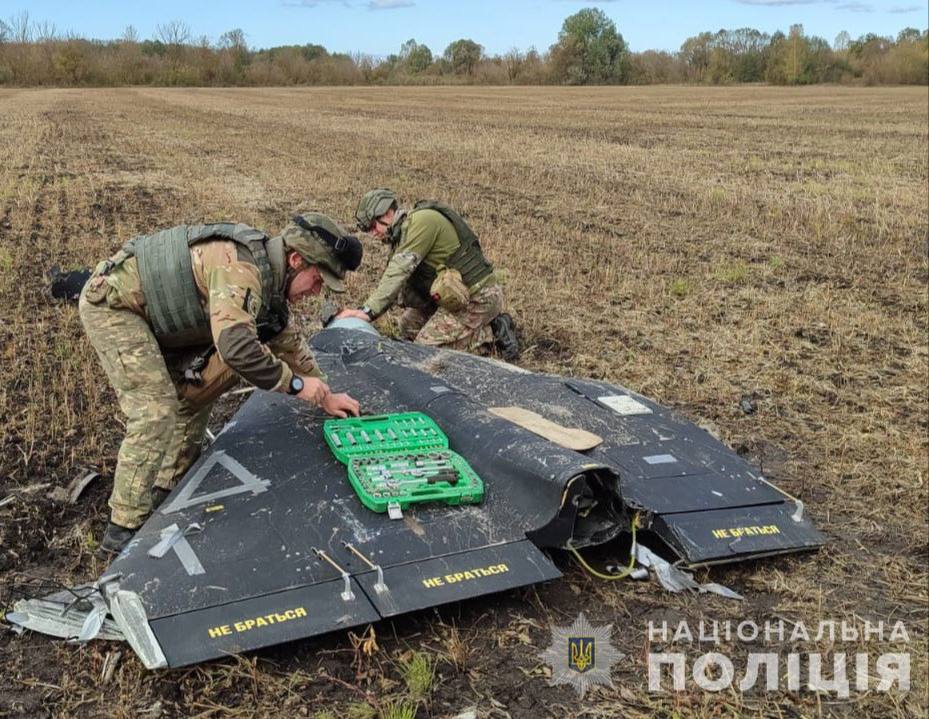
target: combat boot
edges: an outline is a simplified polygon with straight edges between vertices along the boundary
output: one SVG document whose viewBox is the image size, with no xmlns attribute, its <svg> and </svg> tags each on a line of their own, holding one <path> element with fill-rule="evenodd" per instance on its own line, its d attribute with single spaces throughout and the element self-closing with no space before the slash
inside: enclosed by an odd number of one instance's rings
<svg viewBox="0 0 929 719">
<path fill-rule="evenodd" d="M 112 522 L 109 522 L 98 550 L 101 554 L 116 554 L 120 552 L 133 537 L 136 530 L 123 527 Z"/>
<path fill-rule="evenodd" d="M 491 325 L 496 347 L 505 361 L 512 361 L 518 358 L 520 349 L 514 319 L 507 313 L 501 313 L 491 321 Z"/>
<path fill-rule="evenodd" d="M 160 506 L 170 494 L 172 490 L 159 487 L 153 487 L 152 492 L 152 511 L 157 510 Z"/>
</svg>

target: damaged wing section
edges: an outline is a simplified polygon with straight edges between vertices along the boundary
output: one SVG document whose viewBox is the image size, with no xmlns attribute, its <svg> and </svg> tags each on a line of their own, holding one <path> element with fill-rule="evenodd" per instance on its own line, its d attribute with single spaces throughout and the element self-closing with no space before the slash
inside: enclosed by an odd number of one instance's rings
<svg viewBox="0 0 929 719">
<path fill-rule="evenodd" d="M 391 399 L 402 398 L 432 409 L 442 406 L 441 395 L 452 392 L 484 408 L 505 404 L 521 408 L 564 426 L 576 428 L 603 439 L 580 454 L 596 469 L 584 475 L 590 495 L 605 487 L 612 501 L 595 500 L 597 509 L 572 523 L 577 547 L 609 539 L 617 518 L 624 512 L 639 512 L 642 526 L 660 541 L 675 559 L 692 566 L 818 548 L 824 540 L 804 514 L 802 504 L 772 485 L 752 465 L 692 422 L 632 391 L 608 383 L 532 373 L 490 359 L 385 340 L 374 343 L 355 333 L 336 335 L 334 331 L 318 334 L 313 346 L 334 383 L 364 397 L 366 383 L 377 385 L 377 376 L 407 377 L 412 385 L 391 391 Z M 467 428 L 449 427 L 447 432 L 485 458 L 496 453 L 514 457 L 513 448 L 494 441 L 481 447 L 467 437 Z M 554 539 L 540 546 L 565 546 Z"/>
<path fill-rule="evenodd" d="M 82 642 L 97 638 L 112 640 L 124 640 L 125 636 L 115 621 L 107 616 L 109 609 L 102 596 L 91 584 L 68 591 L 62 591 L 40 598 L 18 600 L 13 606 L 13 611 L 6 614 L 5 619 L 19 632 L 26 629 L 61 638 Z"/>
<path fill-rule="evenodd" d="M 382 338 L 366 325 L 359 329 L 339 321 L 313 338 L 312 350 L 332 385 L 355 396 L 368 414 L 419 412 L 429 415 L 448 437 L 449 445 L 484 481 L 483 503 L 456 506 L 417 504 L 404 509 L 399 519 L 366 509 L 347 480 L 344 466 L 332 455 L 323 438 L 324 415 L 290 397 L 256 391 L 109 568 L 99 592 L 112 617 L 99 630 L 121 631 L 148 667 L 179 666 L 368 623 L 407 612 L 551 580 L 561 575 L 544 550 L 601 545 L 628 531 L 634 515 L 651 550 L 639 560 L 691 589 L 667 562 L 694 565 L 817 548 L 823 540 L 794 501 L 772 486 L 750 465 L 704 431 L 662 407 L 623 388 L 598 382 L 535 374 L 496 361 Z M 16 608 L 20 617 L 39 610 Z"/>
</svg>

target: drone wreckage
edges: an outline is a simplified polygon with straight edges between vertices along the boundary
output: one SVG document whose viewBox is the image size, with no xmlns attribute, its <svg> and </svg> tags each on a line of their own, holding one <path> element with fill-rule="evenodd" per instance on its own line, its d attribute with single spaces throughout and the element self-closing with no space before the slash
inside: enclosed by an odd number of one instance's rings
<svg viewBox="0 0 929 719">
<path fill-rule="evenodd" d="M 700 585 L 682 568 L 819 548 L 824 539 L 804 514 L 802 503 L 773 486 L 755 468 L 702 429 L 638 394 L 603 382 L 532 373 L 498 361 L 384 338 L 366 323 L 348 319 L 335 321 L 312 338 L 311 348 L 330 381 L 379 416 L 341 433 L 316 411 L 291 397 L 256 391 L 235 414 L 170 495 L 96 582 L 39 599 L 20 600 L 5 618 L 14 626 L 84 641 L 94 638 L 126 639 L 147 668 L 176 667 L 369 623 L 425 608 L 555 579 L 562 575 L 544 550 L 579 550 L 632 534 L 629 561 L 651 569 L 668 590 L 695 589 L 739 597 L 720 585 Z M 402 453 L 385 457 L 362 451 L 378 441 Z M 412 473 L 399 481 L 390 468 Z M 413 484 L 411 493 L 397 490 L 404 482 Z M 426 426 L 404 429 L 403 420 Z"/>
</svg>

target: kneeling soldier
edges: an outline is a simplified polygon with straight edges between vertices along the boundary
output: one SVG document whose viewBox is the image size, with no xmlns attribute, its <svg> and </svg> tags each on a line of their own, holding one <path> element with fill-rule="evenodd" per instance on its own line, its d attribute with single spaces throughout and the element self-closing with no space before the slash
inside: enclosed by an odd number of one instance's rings
<svg viewBox="0 0 929 719">
<path fill-rule="evenodd" d="M 326 216 L 314 213 L 295 217 L 280 236 L 272 238 L 244 224 L 183 225 L 130 240 L 115 256 L 99 264 L 80 294 L 79 309 L 82 323 L 116 392 L 122 412 L 127 416 L 126 434 L 119 451 L 110 501 L 111 519 L 100 547 L 103 551 L 118 552 L 198 456 L 213 402 L 241 378 L 260 389 L 289 393 L 336 417 L 359 414 L 359 403 L 346 394 L 332 393 L 290 321 L 288 304 L 321 291 L 323 283 L 336 293 L 345 290 L 341 279 L 361 262 L 361 243 Z"/>
<path fill-rule="evenodd" d="M 420 201 L 411 209 L 398 208 L 396 194 L 384 188 L 368 191 L 361 200 L 355 214 L 359 229 L 391 244 L 391 253 L 389 262 L 377 287 L 360 310 L 344 310 L 339 317 L 352 316 L 372 322 L 397 301 L 406 309 L 400 319 L 400 330 L 404 337 L 422 344 L 472 351 L 497 347 L 505 359 L 515 359 L 518 354 L 518 345 L 512 317 L 504 312 L 504 295 L 490 262 L 485 258 L 476 235 L 459 214 L 444 204 L 432 201 Z"/>
</svg>

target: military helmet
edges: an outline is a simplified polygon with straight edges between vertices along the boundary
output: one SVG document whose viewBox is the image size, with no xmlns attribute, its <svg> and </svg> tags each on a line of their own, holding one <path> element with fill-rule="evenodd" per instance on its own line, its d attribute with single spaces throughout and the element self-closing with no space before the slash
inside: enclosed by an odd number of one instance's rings
<svg viewBox="0 0 929 719">
<path fill-rule="evenodd" d="M 318 267 L 325 283 L 332 290 L 338 292 L 344 291 L 343 279 L 347 271 L 355 270 L 361 263 L 363 249 L 359 240 L 351 235 L 332 219 L 321 213 L 311 212 L 294 215 L 282 234 L 285 246 L 301 255 L 305 261 Z"/>
<path fill-rule="evenodd" d="M 363 231 L 368 231 L 375 219 L 383 215 L 398 204 L 395 192 L 385 188 L 378 188 L 366 192 L 361 199 L 355 213 L 358 228 Z"/>
</svg>

